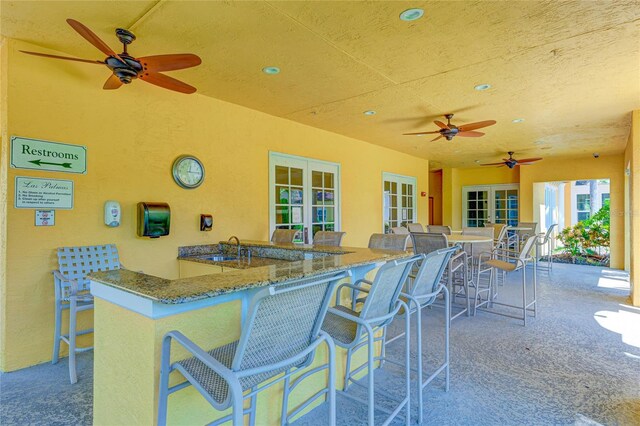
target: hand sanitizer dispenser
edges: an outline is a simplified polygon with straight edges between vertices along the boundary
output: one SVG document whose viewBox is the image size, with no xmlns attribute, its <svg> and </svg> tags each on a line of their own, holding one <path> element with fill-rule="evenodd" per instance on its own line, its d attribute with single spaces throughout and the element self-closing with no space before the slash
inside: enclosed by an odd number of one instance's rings
<svg viewBox="0 0 640 426">
<path fill-rule="evenodd" d="M 166 203 L 161 203 L 141 202 L 137 204 L 137 214 L 138 220 L 137 235 L 140 237 L 144 237 L 157 238 L 161 236 L 169 235 L 170 225 L 170 206 Z"/>
<path fill-rule="evenodd" d="M 104 221 L 106 226 L 112 227 L 116 227 L 120 225 L 121 215 L 121 209 L 120 204 L 116 201 L 109 200 L 105 202 L 104 207 Z"/>
</svg>

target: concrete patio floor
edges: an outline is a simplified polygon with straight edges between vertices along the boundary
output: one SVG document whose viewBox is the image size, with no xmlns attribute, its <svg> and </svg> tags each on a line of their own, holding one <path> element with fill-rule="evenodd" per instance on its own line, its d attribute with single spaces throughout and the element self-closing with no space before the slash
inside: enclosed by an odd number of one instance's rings
<svg viewBox="0 0 640 426">
<path fill-rule="evenodd" d="M 629 282 L 625 272 L 605 268 L 556 264 L 551 275 L 541 270 L 538 274 L 538 315 L 525 329 L 520 321 L 484 313 L 471 318 L 463 317 L 454 320 L 451 332 L 451 389 L 444 393 L 443 381 L 438 379 L 425 389 L 425 424 L 451 425 L 594 424 L 640 425 L 640 309 L 628 305 Z M 92 424 L 92 354 L 79 354 L 79 383 L 69 385 L 66 359 L 57 365 L 43 364 L 19 371 L 0 375 L 0 425 L 31 424 L 63 425 Z M 426 329 L 423 333 L 427 348 L 423 355 L 426 367 L 435 365 L 442 352 L 443 310 L 434 307 L 424 313 Z M 366 407 L 338 396 L 338 425 L 363 424 L 366 420 Z M 388 363 L 375 372 L 376 383 L 399 395 L 403 393 L 400 370 Z M 320 406 L 298 420 L 296 425 L 326 425 L 326 406 Z M 513 274 L 500 290 L 500 298 L 518 300 L 520 274 Z M 389 345 L 389 356 L 402 357 L 402 340 Z M 364 396 L 363 390 L 353 387 L 349 390 Z M 414 397 L 412 408 L 414 421 L 417 405 Z M 383 420 L 382 413 L 376 412 L 378 424 Z M 394 323 L 389 334 L 394 334 L 398 325 Z M 386 405 L 382 398 L 376 403 Z"/>
</svg>

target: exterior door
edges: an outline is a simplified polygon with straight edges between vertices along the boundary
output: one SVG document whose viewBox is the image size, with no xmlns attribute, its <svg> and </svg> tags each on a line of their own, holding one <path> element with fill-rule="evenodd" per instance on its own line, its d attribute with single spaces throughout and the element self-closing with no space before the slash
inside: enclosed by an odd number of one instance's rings
<svg viewBox="0 0 640 426">
<path fill-rule="evenodd" d="M 518 185 L 510 185 L 472 186 L 463 188 L 463 227 L 483 227 L 485 222 L 503 223 L 512 226 L 517 225 L 519 218 L 519 200 Z"/>
<path fill-rule="evenodd" d="M 332 231 L 340 229 L 340 195 L 339 191 L 340 173 L 340 168 L 339 164 L 270 152 L 270 235 L 276 229 L 296 229 L 301 231 L 301 236 L 297 242 L 313 243 L 313 234 L 321 230 Z"/>
<path fill-rule="evenodd" d="M 416 178 L 408 176 L 397 175 L 385 172 L 383 175 L 383 233 L 390 233 L 393 227 L 405 226 L 410 223 L 414 223 L 417 218 L 416 189 Z"/>
</svg>

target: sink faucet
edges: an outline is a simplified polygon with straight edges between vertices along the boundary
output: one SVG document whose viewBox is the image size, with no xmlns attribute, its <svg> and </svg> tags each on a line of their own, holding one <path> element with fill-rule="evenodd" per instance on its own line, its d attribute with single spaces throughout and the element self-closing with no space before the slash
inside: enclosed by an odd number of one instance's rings
<svg viewBox="0 0 640 426">
<path fill-rule="evenodd" d="M 234 235 L 235 236 L 231 236 L 228 240 L 228 242 L 230 242 L 235 239 L 236 240 L 237 250 L 237 255 L 238 259 L 240 256 L 240 252 L 241 250 L 240 245 L 240 241 L 238 237 Z"/>
</svg>

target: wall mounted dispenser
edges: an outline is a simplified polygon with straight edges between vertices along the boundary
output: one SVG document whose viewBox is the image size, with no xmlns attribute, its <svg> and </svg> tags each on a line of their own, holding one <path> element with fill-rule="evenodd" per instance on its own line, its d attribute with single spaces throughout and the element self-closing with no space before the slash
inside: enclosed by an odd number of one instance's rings
<svg viewBox="0 0 640 426">
<path fill-rule="evenodd" d="M 104 222 L 106 226 L 112 227 L 116 227 L 120 225 L 121 217 L 121 208 L 120 204 L 116 201 L 109 200 L 105 202 L 104 207 Z"/>
<path fill-rule="evenodd" d="M 169 235 L 170 227 L 170 206 L 166 203 L 139 202 L 137 205 L 137 220 L 138 224 L 137 229 L 137 235 L 140 237 L 144 237 L 157 238 L 157 237 Z"/>
<path fill-rule="evenodd" d="M 213 221 L 212 215 L 208 214 L 201 214 L 200 217 L 200 231 L 212 231 Z"/>
</svg>

